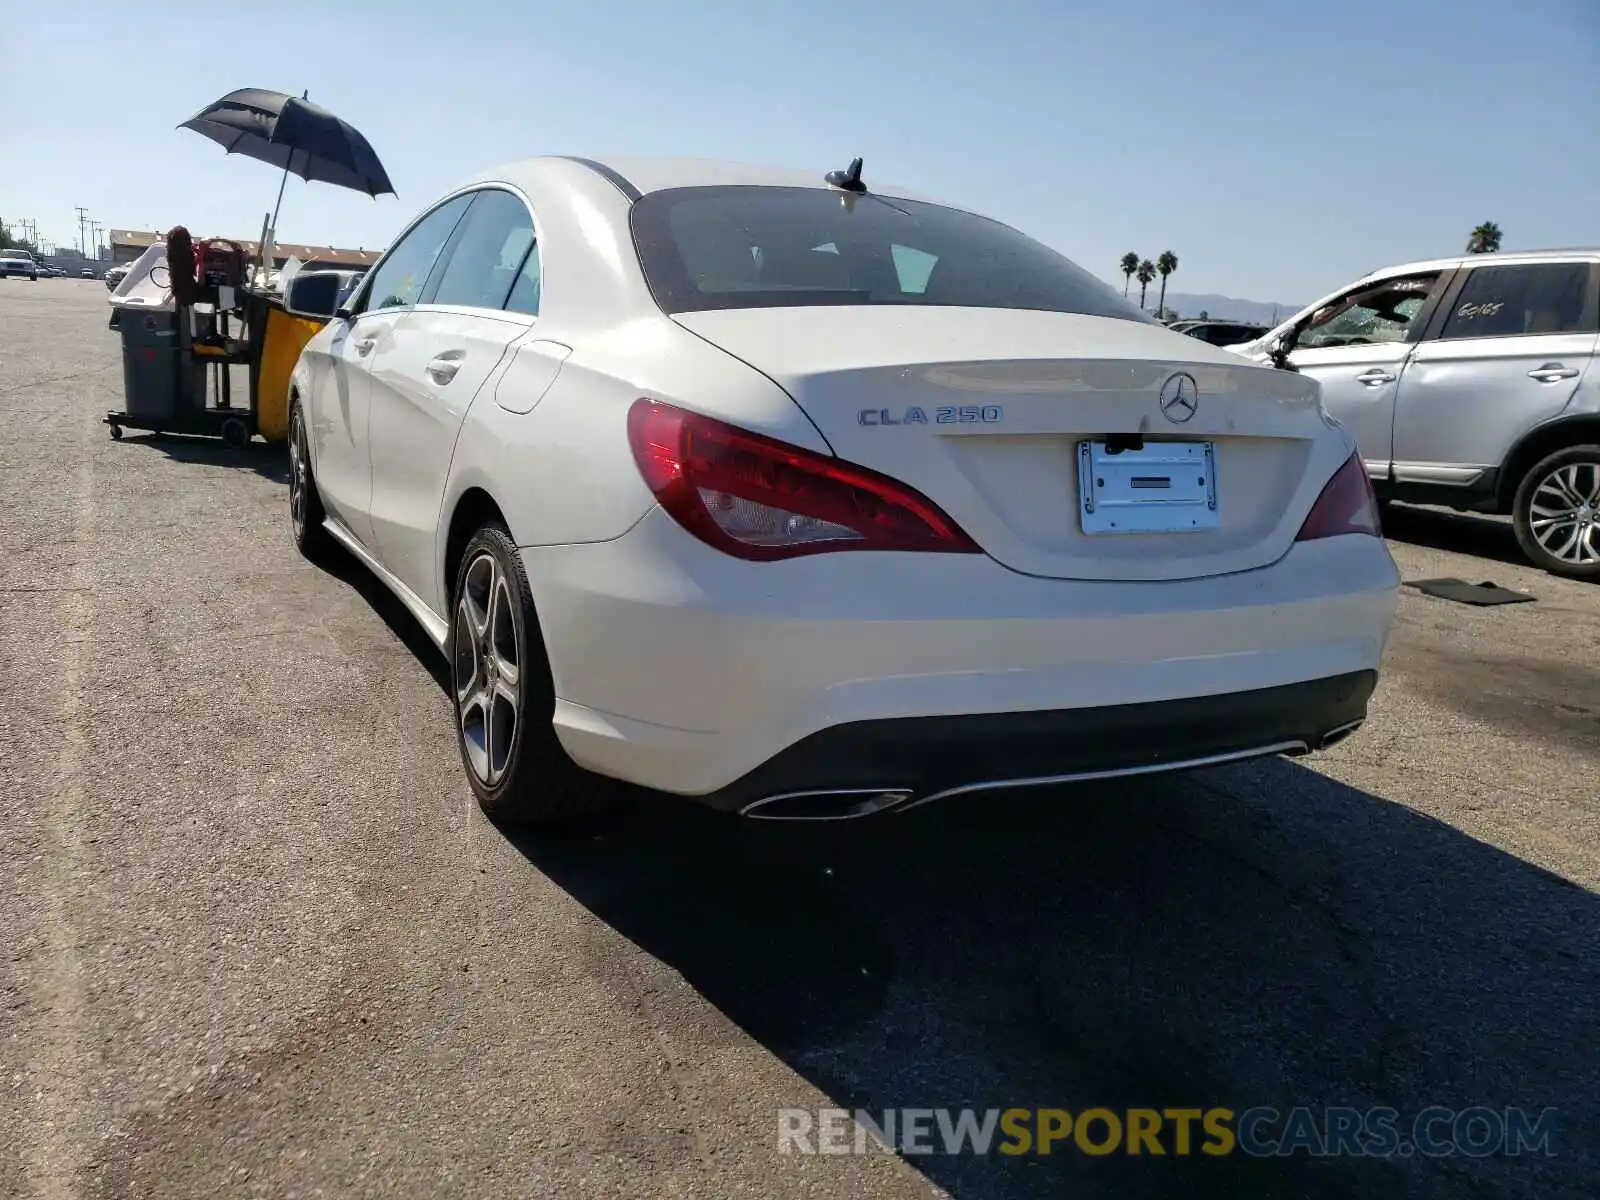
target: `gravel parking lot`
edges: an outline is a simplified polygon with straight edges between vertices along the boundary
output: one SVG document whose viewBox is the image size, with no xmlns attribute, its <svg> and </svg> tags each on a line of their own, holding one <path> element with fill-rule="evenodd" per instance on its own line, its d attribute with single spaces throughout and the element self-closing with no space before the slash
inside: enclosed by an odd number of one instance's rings
<svg viewBox="0 0 1600 1200">
<path fill-rule="evenodd" d="M 1008 1196 L 1593 1197 L 1600 1163 L 1600 590 L 1523 566 L 1506 525 L 1414 509 L 1393 514 L 1394 551 L 1407 579 L 1449 575 L 1531 591 L 1538 603 L 1475 609 L 1407 593 L 1370 724 L 1308 766 L 1276 760 L 1194 776 L 985 799 L 839 828 L 737 825 L 679 803 L 637 803 L 588 831 L 510 840 L 479 816 L 460 773 L 439 659 L 397 605 L 355 567 L 328 574 L 299 559 L 289 540 L 282 454 L 179 439 L 111 441 L 99 418 L 120 405 L 121 369 L 100 281 L 0 281 L 0 918 L 0 1147 L 0 1196 L 37 1197 Z M 1059 1147 L 1050 1157 L 779 1156 L 777 1110 L 826 1107 L 1390 1106 L 1560 1109 L 1552 1157 L 1093 1157 Z"/>
</svg>

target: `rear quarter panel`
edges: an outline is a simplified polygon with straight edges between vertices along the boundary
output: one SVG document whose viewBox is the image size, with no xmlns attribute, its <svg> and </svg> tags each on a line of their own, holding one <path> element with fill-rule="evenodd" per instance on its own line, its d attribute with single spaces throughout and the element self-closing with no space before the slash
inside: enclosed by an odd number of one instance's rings
<svg viewBox="0 0 1600 1200">
<path fill-rule="evenodd" d="M 829 447 L 788 395 L 763 375 L 664 318 L 645 317 L 588 335 L 538 325 L 530 337 L 574 346 L 551 382 L 546 383 L 547 369 L 528 375 L 543 391 L 526 412 L 510 411 L 530 404 L 528 398 L 504 395 L 508 408 L 495 400 L 496 390 L 521 388 L 511 355 L 474 402 L 458 441 L 441 513 L 438 553 L 442 573 L 449 521 L 461 496 L 474 487 L 489 493 L 505 516 L 515 543 L 525 547 L 602 542 L 622 536 L 656 505 L 637 468 L 627 437 L 627 412 L 640 397 L 670 403 L 825 453 Z"/>
</svg>

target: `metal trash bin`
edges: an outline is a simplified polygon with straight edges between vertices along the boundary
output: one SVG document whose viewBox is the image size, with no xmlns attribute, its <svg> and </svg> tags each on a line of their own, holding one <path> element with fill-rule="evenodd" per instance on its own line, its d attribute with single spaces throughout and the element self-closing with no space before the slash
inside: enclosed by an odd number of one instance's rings
<svg viewBox="0 0 1600 1200">
<path fill-rule="evenodd" d="M 118 326 L 122 347 L 125 411 L 131 417 L 143 422 L 177 421 L 194 403 L 194 396 L 204 396 L 204 365 L 183 352 L 178 326 L 179 314 L 171 311 L 129 311 L 122 312 Z"/>
</svg>

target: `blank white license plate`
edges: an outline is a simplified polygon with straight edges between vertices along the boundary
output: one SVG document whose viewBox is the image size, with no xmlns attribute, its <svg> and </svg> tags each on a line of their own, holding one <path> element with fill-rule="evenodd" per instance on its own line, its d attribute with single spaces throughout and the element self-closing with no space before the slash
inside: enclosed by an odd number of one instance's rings
<svg viewBox="0 0 1600 1200">
<path fill-rule="evenodd" d="M 1078 446 L 1079 501 L 1082 530 L 1088 535 L 1195 532 L 1220 527 L 1213 443 L 1209 442 L 1146 441 L 1142 449 L 1108 450 L 1104 441 L 1083 441 Z"/>
</svg>

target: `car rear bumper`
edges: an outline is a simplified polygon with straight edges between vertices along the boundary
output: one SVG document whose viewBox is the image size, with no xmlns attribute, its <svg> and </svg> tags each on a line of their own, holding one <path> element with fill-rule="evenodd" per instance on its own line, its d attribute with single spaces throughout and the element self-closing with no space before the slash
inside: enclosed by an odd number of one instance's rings
<svg viewBox="0 0 1600 1200">
<path fill-rule="evenodd" d="M 1178 582 L 1075 582 L 1022 576 L 978 555 L 838 554 L 765 564 L 736 561 L 696 542 L 657 509 L 621 538 L 605 543 L 522 550 L 556 680 L 558 737 L 576 762 L 602 773 L 733 809 L 785 790 L 893 787 L 920 795 L 971 784 L 1186 766 L 1223 756 L 1310 750 L 1362 718 L 1397 606 L 1398 573 L 1381 540 L 1358 535 L 1299 545 L 1275 565 L 1254 571 Z"/>
<path fill-rule="evenodd" d="M 1378 677 L 1374 670 L 1228 695 L 1053 711 L 887 719 L 834 726 L 805 738 L 735 782 L 699 799 L 723 810 L 781 818 L 833 819 L 887 809 L 903 809 L 965 793 L 1202 767 L 1272 754 L 1302 755 L 1342 739 L 1362 724 Z"/>
</svg>

